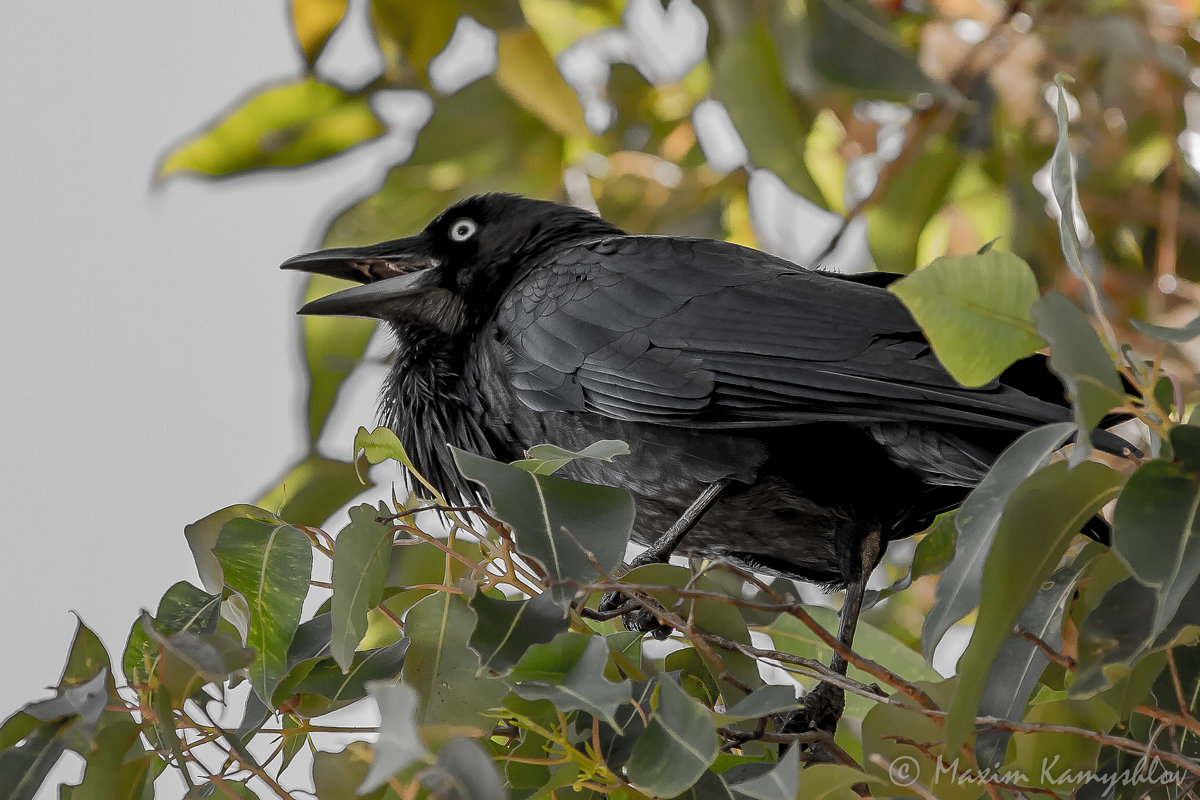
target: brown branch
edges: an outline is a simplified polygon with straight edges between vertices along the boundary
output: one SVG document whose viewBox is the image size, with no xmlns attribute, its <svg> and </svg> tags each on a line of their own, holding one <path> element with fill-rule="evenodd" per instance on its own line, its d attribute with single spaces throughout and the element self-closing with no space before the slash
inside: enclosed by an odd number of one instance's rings
<svg viewBox="0 0 1200 800">
<path fill-rule="evenodd" d="M 1045 655 L 1052 662 L 1066 669 L 1073 671 L 1078 667 L 1075 659 L 1057 651 L 1046 642 L 1031 632 L 1019 626 L 1014 626 L 1013 635 L 1032 644 Z"/>
</svg>

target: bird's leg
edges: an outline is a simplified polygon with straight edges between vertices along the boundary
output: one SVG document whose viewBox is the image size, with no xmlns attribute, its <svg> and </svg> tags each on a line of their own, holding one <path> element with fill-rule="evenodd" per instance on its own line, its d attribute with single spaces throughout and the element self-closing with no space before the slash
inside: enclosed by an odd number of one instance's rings
<svg viewBox="0 0 1200 800">
<path fill-rule="evenodd" d="M 845 602 L 839 614 L 838 641 L 848 650 L 852 645 L 869 576 L 879 557 L 882 542 L 880 532 L 873 528 L 860 542 L 857 555 L 860 560 L 856 577 L 847 583 Z M 817 729 L 833 734 L 844 710 L 845 702 L 844 689 L 822 681 L 804 696 L 802 708 L 789 717 L 783 727 L 784 732 L 795 733 Z M 844 676 L 847 670 L 847 662 L 841 654 L 835 652 L 830 663 L 830 670 Z"/>
<path fill-rule="evenodd" d="M 724 488 L 730 483 L 730 479 L 722 479 L 709 484 L 662 536 L 631 562 L 629 570 L 651 563 L 665 563 L 679 546 L 686 535 L 699 520 Z M 624 615 L 623 622 L 628 629 L 638 631 L 651 631 L 656 638 L 663 638 L 670 633 L 670 629 L 659 625 L 655 617 L 644 610 L 635 610 Z M 620 607 L 626 600 L 620 592 L 612 591 L 605 594 L 599 606 L 599 611 L 610 611 Z"/>
</svg>

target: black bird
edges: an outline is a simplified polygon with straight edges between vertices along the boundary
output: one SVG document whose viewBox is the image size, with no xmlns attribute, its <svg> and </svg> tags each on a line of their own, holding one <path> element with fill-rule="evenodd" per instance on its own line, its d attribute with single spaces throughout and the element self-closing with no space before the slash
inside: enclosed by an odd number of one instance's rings
<svg viewBox="0 0 1200 800">
<path fill-rule="evenodd" d="M 282 266 L 365 283 L 304 305 L 300 314 L 372 316 L 387 323 L 396 336 L 396 352 L 380 401 L 382 422 L 395 430 L 419 469 L 453 499 L 475 496 L 455 468 L 445 443 L 500 460 L 520 459 L 528 446 L 547 441 L 575 450 L 600 439 L 623 439 L 632 453 L 611 462 L 575 461 L 563 471 L 568 477 L 630 489 L 637 501 L 634 540 L 652 546 L 644 560 L 664 560 L 674 549 L 758 571 L 848 589 L 838 636 L 850 644 L 866 579 L 889 541 L 919 533 L 939 514 L 957 506 L 1007 445 L 1030 428 L 1071 418 L 1060 384 L 1039 356 L 1026 359 L 983 388 L 965 389 L 945 371 L 906 308 L 884 288 L 899 275 L 851 276 L 808 270 L 766 253 L 721 241 L 669 236 L 631 236 L 586 210 L 504 194 L 472 197 L 447 209 L 417 235 L 366 247 L 329 250 L 291 258 Z M 823 696 L 812 723 L 829 730 L 840 715 L 840 689 Z M 1097 444 L 1119 453 L 1125 442 L 1099 431 Z"/>
</svg>

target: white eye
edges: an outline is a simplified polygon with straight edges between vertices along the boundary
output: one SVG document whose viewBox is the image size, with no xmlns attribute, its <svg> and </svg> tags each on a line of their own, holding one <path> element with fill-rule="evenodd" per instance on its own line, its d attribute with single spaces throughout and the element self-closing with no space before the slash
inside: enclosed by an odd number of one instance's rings
<svg viewBox="0 0 1200 800">
<path fill-rule="evenodd" d="M 449 235 L 450 239 L 456 242 L 463 242 L 471 238 L 476 232 L 478 227 L 476 222 L 468 218 L 463 218 L 454 222 L 449 229 Z"/>
</svg>

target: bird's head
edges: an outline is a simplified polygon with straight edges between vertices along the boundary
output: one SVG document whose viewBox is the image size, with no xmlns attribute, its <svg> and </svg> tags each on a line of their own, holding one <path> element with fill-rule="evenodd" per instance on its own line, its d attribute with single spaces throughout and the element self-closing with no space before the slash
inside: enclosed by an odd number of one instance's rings
<svg viewBox="0 0 1200 800">
<path fill-rule="evenodd" d="M 471 197 L 448 208 L 416 235 L 359 248 L 337 248 L 298 256 L 285 261 L 280 267 L 328 275 L 364 283 L 311 302 L 300 308 L 300 314 L 358 316 L 381 319 L 399 325 L 423 323 L 451 334 L 492 315 L 504 289 L 542 256 L 573 244 L 623 232 L 587 210 L 506 194 L 490 194 Z"/>
</svg>

